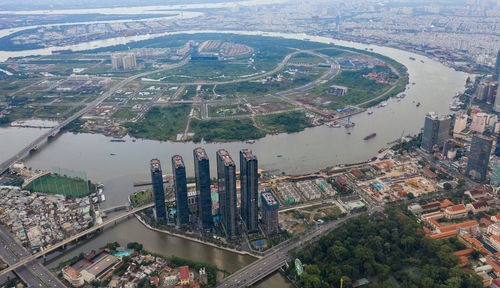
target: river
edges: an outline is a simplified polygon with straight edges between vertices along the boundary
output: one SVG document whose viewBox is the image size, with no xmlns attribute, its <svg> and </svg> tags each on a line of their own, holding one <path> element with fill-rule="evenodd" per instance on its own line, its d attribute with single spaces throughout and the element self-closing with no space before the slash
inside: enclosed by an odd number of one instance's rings
<svg viewBox="0 0 500 288">
<path fill-rule="evenodd" d="M 388 56 L 402 63 L 408 68 L 410 83 L 416 82 L 405 91 L 407 96 L 399 102 L 395 99 L 390 99 L 387 106 L 373 109 L 373 115 L 362 113 L 351 118 L 356 124 L 349 136 L 344 128 L 331 128 L 324 126 L 309 128 L 302 132 L 290 134 L 269 135 L 249 145 L 243 142 L 201 144 L 151 141 L 138 139 L 134 143 L 130 137 L 124 138 L 127 142 L 109 142 L 110 138 L 94 134 L 64 134 L 26 160 L 27 167 L 46 168 L 57 167 L 85 171 L 90 179 L 104 183 L 107 200 L 104 206 L 112 206 L 125 202 L 128 195 L 137 190 L 132 187 L 133 181 L 149 179 L 148 168 L 149 160 L 157 156 L 163 163 L 164 174 L 170 173 L 170 157 L 176 154 L 182 155 L 185 160 L 188 176 L 193 176 L 192 149 L 197 146 L 203 146 L 211 159 L 212 178 L 215 174 L 215 150 L 222 148 L 228 149 L 238 166 L 238 150 L 245 147 L 253 150 L 258 157 L 260 167 L 269 170 L 277 170 L 293 174 L 313 172 L 326 167 L 341 163 L 352 163 L 366 160 L 377 154 L 378 150 L 402 135 L 418 133 L 423 126 L 425 114 L 432 110 L 438 113 L 450 113 L 448 105 L 457 91 L 463 91 L 468 74 L 455 71 L 435 61 L 423 56 L 396 49 L 334 40 L 329 38 L 293 34 L 275 33 L 265 33 L 274 36 L 302 39 L 309 38 L 313 41 L 342 45 L 360 49 L 371 48 L 375 52 Z M 238 255 L 214 248 L 154 232 L 143 227 L 137 220 L 133 219 L 122 223 L 104 232 L 91 241 L 59 258 L 66 259 L 81 252 L 97 248 L 108 242 L 116 240 L 123 244 L 130 241 L 137 241 L 143 243 L 146 249 L 163 254 L 173 254 L 183 257 L 213 263 L 224 269 L 232 271 L 251 262 L 251 257 Z M 39 129 L 21 128 L 1 128 L 0 133 L 2 157 L 8 158 L 3 152 L 7 150 L 10 154 L 37 135 Z M 278 273 L 261 283 L 261 287 L 285 287 L 289 285 Z M 361 139 L 372 132 L 376 132 L 377 136 L 367 141 Z M 256 32 L 238 32 L 242 34 L 260 34 Z M 104 46 L 109 46 L 109 41 L 103 40 Z M 417 102 L 423 103 L 419 108 L 415 107 Z M 416 61 L 410 60 L 409 57 L 415 57 Z"/>
</svg>

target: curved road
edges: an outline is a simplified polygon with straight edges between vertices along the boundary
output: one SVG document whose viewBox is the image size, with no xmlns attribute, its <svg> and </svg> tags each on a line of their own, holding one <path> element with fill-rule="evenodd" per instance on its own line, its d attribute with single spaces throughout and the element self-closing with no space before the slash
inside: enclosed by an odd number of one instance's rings
<svg viewBox="0 0 500 288">
<path fill-rule="evenodd" d="M 130 77 L 123 80 L 104 93 L 95 100 L 87 105 L 85 108 L 79 111 L 63 121 L 58 125 L 52 128 L 47 132 L 37 138 L 26 146 L 20 151 L 16 154 L 7 160 L 0 164 L 0 175 L 4 173 L 9 167 L 13 163 L 22 159 L 33 149 L 35 149 L 40 145 L 50 136 L 59 133 L 60 129 L 67 125 L 71 122 L 75 120 L 93 109 L 100 104 L 107 98 L 120 89 L 129 83 L 137 79 L 153 73 L 160 72 L 179 67 L 185 65 L 188 61 L 188 59 L 185 59 L 180 62 L 175 64 L 169 65 L 167 67 L 157 70 L 144 72 Z"/>
</svg>

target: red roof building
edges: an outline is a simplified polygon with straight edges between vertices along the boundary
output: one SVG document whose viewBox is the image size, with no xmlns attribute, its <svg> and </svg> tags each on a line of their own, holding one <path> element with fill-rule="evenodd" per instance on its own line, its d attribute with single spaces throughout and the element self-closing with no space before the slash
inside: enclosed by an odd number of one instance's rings
<svg viewBox="0 0 500 288">
<path fill-rule="evenodd" d="M 180 284 L 183 285 L 188 285 L 190 281 L 189 276 L 189 267 L 187 266 L 182 266 L 179 268 L 179 272 Z"/>
<path fill-rule="evenodd" d="M 468 210 L 463 203 L 458 205 L 452 206 L 446 208 L 444 212 L 444 214 L 445 218 L 449 219 L 453 219 L 462 218 L 466 217 L 468 213 Z"/>
</svg>

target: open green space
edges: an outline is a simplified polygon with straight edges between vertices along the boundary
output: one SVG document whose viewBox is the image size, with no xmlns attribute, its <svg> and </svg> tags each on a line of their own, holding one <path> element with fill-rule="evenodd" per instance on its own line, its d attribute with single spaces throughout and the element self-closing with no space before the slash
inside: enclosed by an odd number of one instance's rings
<svg viewBox="0 0 500 288">
<path fill-rule="evenodd" d="M 251 113 L 250 112 L 246 107 L 245 105 L 238 104 L 236 105 L 221 105 L 215 106 L 209 105 L 208 108 L 208 113 L 209 117 L 220 117 L 231 116 L 248 115 Z"/>
<path fill-rule="evenodd" d="M 386 215 L 380 214 L 370 218 L 365 215 L 349 220 L 333 231 L 295 253 L 294 258 L 298 258 L 304 265 L 304 273 L 297 275 L 294 263 L 285 271 L 288 276 L 295 279 L 299 287 L 339 287 L 342 279 L 344 287 L 351 287 L 355 281 L 361 278 L 367 278 L 372 282 L 368 287 L 459 287 L 478 288 L 483 287 L 481 278 L 473 271 L 465 270 L 458 266 L 459 260 L 457 256 L 453 255 L 454 251 L 465 249 L 465 245 L 454 238 L 439 240 L 426 237 L 422 227 L 417 223 L 415 218 L 407 216 L 397 209 L 391 208 L 385 210 Z"/>
<path fill-rule="evenodd" d="M 265 130 L 269 132 L 283 132 L 292 133 L 301 131 L 308 127 L 312 127 L 312 125 L 308 123 L 304 112 L 293 111 L 295 112 L 289 112 L 277 114 L 267 115 L 254 117 L 258 126 Z"/>
<path fill-rule="evenodd" d="M 374 98 L 382 94 L 391 88 L 394 84 L 384 83 L 380 83 L 373 79 L 370 79 L 365 76 L 371 73 L 385 73 L 390 76 L 387 78 L 397 79 L 397 75 L 392 72 L 389 67 L 379 66 L 372 68 L 366 68 L 358 70 L 344 70 L 332 79 L 318 86 L 312 90 L 313 93 L 317 93 L 321 95 L 328 96 L 348 105 L 356 105 Z M 332 85 L 338 85 L 347 87 L 348 91 L 346 96 L 338 97 L 328 93 L 328 87 Z"/>
<path fill-rule="evenodd" d="M 128 130 L 129 134 L 134 137 L 148 139 L 165 141 L 174 139 L 176 134 L 183 132 L 187 123 L 187 118 L 191 109 L 189 105 L 173 105 L 175 106 L 161 107 L 153 107 L 138 121 L 134 123 L 126 123 L 125 126 Z"/>
<path fill-rule="evenodd" d="M 196 91 L 197 87 L 195 86 L 186 86 L 184 90 L 179 96 L 180 99 L 184 100 L 188 100 L 193 98 L 196 97 L 197 92 Z"/>
<path fill-rule="evenodd" d="M 251 119 L 220 120 L 214 121 L 204 121 L 195 119 L 191 119 L 190 132 L 196 133 L 195 134 L 192 141 L 199 142 L 202 140 L 209 142 L 219 142 L 242 141 L 249 139 L 257 139 L 265 136 L 266 132 L 260 130 L 253 126 Z"/>
<path fill-rule="evenodd" d="M 129 120 L 137 116 L 138 113 L 134 111 L 132 111 L 131 107 L 120 107 L 112 116 L 112 118 L 117 119 Z"/>
<path fill-rule="evenodd" d="M 301 52 L 301 53 L 296 54 L 290 58 L 289 62 L 291 63 L 304 64 L 314 64 L 325 63 L 325 60 L 319 56 L 313 55 L 306 53 Z"/>
<path fill-rule="evenodd" d="M 179 83 L 186 83 L 203 80 L 218 81 L 227 81 L 240 78 L 242 76 L 249 75 L 263 71 L 258 71 L 252 66 L 248 64 L 234 64 L 229 61 L 219 60 L 195 60 L 185 65 L 174 69 L 149 75 L 148 78 L 157 79 L 165 78 L 161 81 Z"/>
<path fill-rule="evenodd" d="M 280 81 L 274 80 L 269 80 L 264 82 L 260 81 L 251 81 L 241 82 L 219 85 L 216 86 L 215 90 L 218 95 L 224 95 L 227 97 L 235 96 L 236 97 L 249 97 L 270 94 L 291 89 L 302 86 L 319 78 L 326 72 L 326 69 L 320 69 L 312 70 L 301 66 L 300 71 L 293 74 L 282 71 L 270 76 L 271 79 L 276 79 L 279 73 L 284 78 Z"/>
<path fill-rule="evenodd" d="M 153 190 L 149 189 L 149 190 L 138 191 L 134 193 L 129 196 L 131 207 L 137 207 L 141 205 L 149 203 L 153 201 Z"/>
<path fill-rule="evenodd" d="M 64 116 L 64 114 L 70 110 L 74 109 L 73 108 L 72 106 L 61 106 L 63 105 L 55 106 L 51 106 L 48 105 L 44 106 L 39 106 L 34 112 L 34 116 L 38 117 L 47 118 L 59 118 L 63 116 Z"/>
<path fill-rule="evenodd" d="M 59 194 L 67 196 L 71 196 L 75 198 L 83 197 L 95 192 L 96 191 L 96 187 L 88 181 L 80 178 L 72 178 L 64 176 L 53 174 L 49 174 L 34 180 L 26 186 L 26 189 L 32 192 L 38 192 L 52 194 Z"/>
</svg>

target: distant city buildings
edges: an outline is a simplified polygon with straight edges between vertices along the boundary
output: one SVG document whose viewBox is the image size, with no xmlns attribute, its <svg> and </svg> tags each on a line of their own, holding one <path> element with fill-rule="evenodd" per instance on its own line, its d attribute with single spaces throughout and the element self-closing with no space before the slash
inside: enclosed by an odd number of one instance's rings
<svg viewBox="0 0 500 288">
<path fill-rule="evenodd" d="M 257 158 L 253 155 L 251 150 L 246 149 L 240 150 L 240 166 L 241 200 L 241 217 L 245 225 L 248 232 L 258 232 L 258 164 Z"/>
<path fill-rule="evenodd" d="M 471 179 L 478 181 L 482 181 L 486 178 L 489 160 L 492 147 L 492 139 L 481 135 L 474 135 L 472 138 L 470 152 L 467 165 L 466 174 L 471 177 Z"/>
<path fill-rule="evenodd" d="M 432 152 L 435 147 L 441 147 L 444 143 L 449 137 L 450 128 L 451 122 L 451 116 L 444 116 L 440 118 L 436 113 L 432 112 L 427 114 L 425 118 L 425 123 L 422 138 L 421 148 L 428 152 Z"/>
<path fill-rule="evenodd" d="M 153 190 L 155 207 L 154 211 L 155 219 L 158 221 L 162 221 L 166 220 L 165 196 L 164 193 L 163 180 L 162 171 L 159 159 L 151 159 L 151 173 Z"/>
<path fill-rule="evenodd" d="M 270 234 L 268 233 L 278 232 L 278 228 L 279 220 L 278 221 L 279 204 L 274 194 L 270 191 L 265 191 L 261 193 L 262 221 L 262 226 L 265 233 Z"/>
<path fill-rule="evenodd" d="M 213 227 L 212 210 L 211 189 L 209 159 L 204 149 L 200 147 L 193 149 L 194 159 L 194 165 L 196 184 L 196 190 L 199 194 L 198 209 L 198 217 L 200 222 L 203 229 L 209 229 Z"/>
<path fill-rule="evenodd" d="M 219 208 L 221 216 L 221 221 L 227 238 L 232 238 L 238 235 L 237 206 L 236 183 L 236 167 L 231 157 L 227 151 L 223 149 L 221 149 L 216 152 L 217 158 L 218 190 L 219 196 Z"/>
<path fill-rule="evenodd" d="M 498 50 L 496 61 L 494 72 L 494 79 L 498 82 L 500 83 L 500 50 Z M 498 96 L 498 92 L 497 90 L 497 94 Z"/>
<path fill-rule="evenodd" d="M 189 224 L 189 216 L 188 199 L 186 177 L 186 172 L 184 162 L 180 155 L 176 155 L 172 157 L 172 168 L 176 200 L 177 210 L 176 208 L 177 219 L 177 223 L 179 226 Z"/>
<path fill-rule="evenodd" d="M 111 55 L 111 61 L 113 70 L 118 71 L 126 71 L 135 69 L 137 65 L 136 62 L 136 57 L 135 53 L 115 53 Z"/>
</svg>

